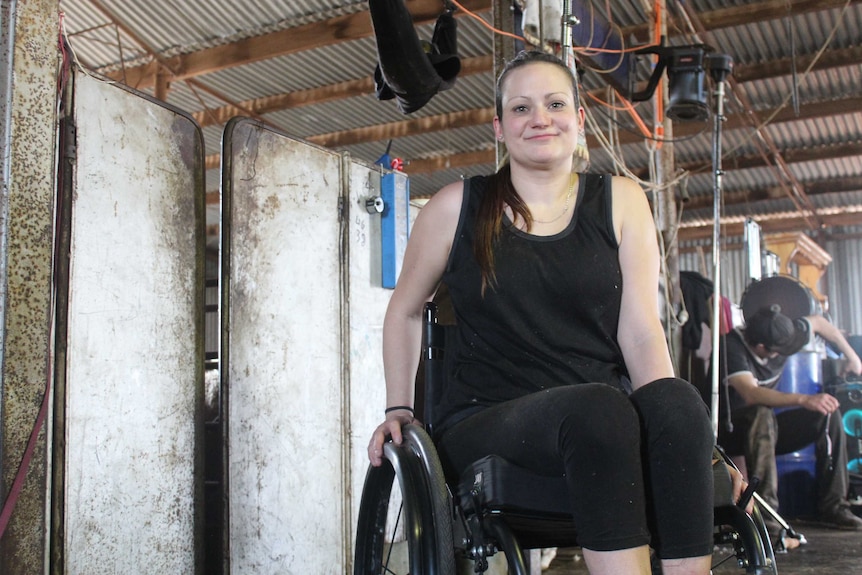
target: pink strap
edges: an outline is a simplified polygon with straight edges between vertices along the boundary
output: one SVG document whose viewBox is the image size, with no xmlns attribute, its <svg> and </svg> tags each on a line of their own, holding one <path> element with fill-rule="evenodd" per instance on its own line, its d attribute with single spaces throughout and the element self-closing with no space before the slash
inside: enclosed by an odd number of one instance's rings
<svg viewBox="0 0 862 575">
<path fill-rule="evenodd" d="M 49 404 L 50 388 L 50 380 L 49 380 L 35 425 L 31 433 L 26 449 L 10 491 L 4 504 L 0 518 L 0 538 L 2 538 L 10 520 L 14 508 L 20 495 L 32 458 L 36 445 L 38 436 L 46 418 Z"/>
<path fill-rule="evenodd" d="M 721 327 L 720 334 L 725 335 L 733 329 L 733 320 L 731 304 L 730 300 L 727 297 L 721 296 Z"/>
</svg>

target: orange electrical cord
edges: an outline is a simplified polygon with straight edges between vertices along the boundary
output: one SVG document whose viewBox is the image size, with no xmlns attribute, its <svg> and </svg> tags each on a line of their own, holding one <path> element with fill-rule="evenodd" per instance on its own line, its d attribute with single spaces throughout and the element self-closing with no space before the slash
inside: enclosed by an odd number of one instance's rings
<svg viewBox="0 0 862 575">
<path fill-rule="evenodd" d="M 623 106 L 615 106 L 604 100 L 596 96 L 592 92 L 586 92 L 586 96 L 593 101 L 602 106 L 611 110 L 618 111 L 627 111 L 627 108 Z"/>
<path fill-rule="evenodd" d="M 630 101 L 622 96 L 615 90 L 621 101 L 622 101 L 625 108 L 631 116 L 643 135 L 648 138 L 652 138 L 653 134 L 635 109 Z"/>
<path fill-rule="evenodd" d="M 481 17 L 466 8 L 456 0 L 448 0 L 466 14 L 475 19 L 482 25 L 497 34 L 520 40 L 526 43 L 527 41 L 524 37 L 498 29 L 489 24 Z"/>
<path fill-rule="evenodd" d="M 652 138 L 654 134 L 649 129 L 643 120 L 634 108 L 631 102 L 616 92 L 623 104 L 623 108 L 617 108 L 587 92 L 588 97 L 600 104 L 612 109 L 628 112 L 631 116 L 641 132 L 645 137 Z M 501 30 L 489 24 L 477 14 L 469 10 L 456 0 L 448 0 L 455 6 L 469 16 L 475 19 L 483 26 L 495 33 L 529 43 L 523 36 Z M 643 46 L 615 49 L 580 47 L 572 47 L 573 52 L 578 54 L 601 53 L 614 53 L 621 54 L 641 50 Z M 652 46 L 660 46 L 660 9 L 659 0 L 654 0 L 654 42 Z M 661 94 L 659 90 L 659 103 L 658 122 L 655 133 L 656 137 L 660 132 L 663 137 L 663 115 Z"/>
<path fill-rule="evenodd" d="M 657 142 L 656 148 L 660 148 L 664 137 L 664 113 L 663 90 L 663 80 L 659 79 L 655 95 L 656 99 L 656 116 L 654 128 L 654 135 Z M 661 45 L 661 5 L 660 0 L 654 0 L 654 4 L 653 39 L 654 45 Z"/>
</svg>

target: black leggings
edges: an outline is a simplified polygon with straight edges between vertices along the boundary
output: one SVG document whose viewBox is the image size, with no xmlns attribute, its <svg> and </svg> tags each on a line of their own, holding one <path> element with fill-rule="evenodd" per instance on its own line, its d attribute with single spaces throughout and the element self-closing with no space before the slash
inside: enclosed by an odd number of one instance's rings
<svg viewBox="0 0 862 575">
<path fill-rule="evenodd" d="M 541 391 L 485 409 L 450 428 L 437 443 L 446 474 L 459 475 L 471 462 L 492 453 L 540 474 L 551 476 L 566 475 L 570 490 L 580 546 L 597 551 L 613 551 L 652 543 L 663 559 L 711 555 L 712 548 L 713 477 L 711 467 L 713 437 L 703 402 L 694 388 L 685 381 L 668 378 L 646 385 L 629 396 L 605 384 L 570 385 Z"/>
</svg>

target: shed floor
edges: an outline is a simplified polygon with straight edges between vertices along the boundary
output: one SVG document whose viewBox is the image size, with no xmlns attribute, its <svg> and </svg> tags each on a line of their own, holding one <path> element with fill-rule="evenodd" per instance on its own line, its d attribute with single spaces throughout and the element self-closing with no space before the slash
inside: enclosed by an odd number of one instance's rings
<svg viewBox="0 0 862 575">
<path fill-rule="evenodd" d="M 805 536 L 807 544 L 789 552 L 776 555 L 778 575 L 850 575 L 862 572 L 862 532 L 853 532 L 834 530 L 800 522 L 791 522 L 794 529 Z M 579 549 L 559 549 L 556 557 L 542 575 L 571 575 L 588 573 Z M 716 575 L 733 573 L 744 574 L 731 557 L 727 563 L 714 567 L 713 571 Z M 714 557 L 719 558 L 720 548 Z"/>
</svg>

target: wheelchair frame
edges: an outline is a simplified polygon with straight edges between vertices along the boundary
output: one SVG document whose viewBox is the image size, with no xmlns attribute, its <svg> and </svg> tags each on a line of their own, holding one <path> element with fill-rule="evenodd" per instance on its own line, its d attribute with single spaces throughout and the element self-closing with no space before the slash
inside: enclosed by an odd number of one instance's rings
<svg viewBox="0 0 862 575">
<path fill-rule="evenodd" d="M 377 468 L 369 466 L 360 504 L 355 551 L 354 575 L 379 575 L 393 572 L 386 566 L 390 534 L 386 532 L 387 519 L 391 517 L 391 492 L 396 479 L 401 491 L 405 535 L 409 558 L 409 572 L 413 575 L 454 575 L 456 552 L 474 562 L 474 572 L 481 573 L 488 569 L 488 557 L 503 550 L 511 575 L 530 575 L 524 553 L 526 548 L 576 546 L 576 534 L 569 515 L 560 510 L 560 489 L 565 495 L 565 485 L 562 479 L 541 477 L 498 458 L 487 462 L 480 460 L 452 487 L 447 485 L 432 439 L 436 420 L 434 411 L 445 377 L 445 329 L 436 320 L 437 304 L 429 303 L 425 307 L 423 356 L 425 360 L 424 429 L 414 424 L 404 426 L 402 445 L 396 445 L 389 441 L 384 446 L 384 464 Z M 716 471 L 717 486 L 723 481 L 723 491 L 717 490 L 714 539 L 716 545 L 732 546 L 738 567 L 753 575 L 777 575 L 774 553 L 757 501 L 752 516 L 730 501 L 729 475 L 723 468 Z M 519 493 L 529 491 L 528 503 L 540 502 L 539 511 L 527 507 Z M 512 483 L 514 477 L 515 489 L 497 489 L 496 484 Z M 523 490 L 525 482 L 540 487 Z"/>
</svg>

